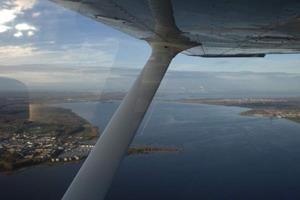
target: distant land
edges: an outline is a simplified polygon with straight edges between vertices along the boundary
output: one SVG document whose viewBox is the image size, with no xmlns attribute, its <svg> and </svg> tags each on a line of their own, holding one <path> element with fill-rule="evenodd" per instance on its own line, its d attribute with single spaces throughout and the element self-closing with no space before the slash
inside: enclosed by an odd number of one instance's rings
<svg viewBox="0 0 300 200">
<path fill-rule="evenodd" d="M 241 115 L 248 116 L 261 116 L 268 117 L 283 118 L 300 123 L 300 97 L 293 97 L 289 98 L 249 98 L 217 99 L 182 99 L 178 101 L 184 103 L 203 104 L 218 105 L 231 106 L 235 106 L 249 108 L 251 109 L 241 113 Z"/>
<path fill-rule="evenodd" d="M 34 103 L 41 103 L 45 104 L 45 103 L 49 104 L 64 103 L 80 102 L 91 101 L 105 101 L 118 100 L 122 100 L 126 93 L 122 92 L 104 92 L 100 93 L 96 92 L 67 92 L 47 91 L 48 92 L 42 91 L 35 91 L 29 93 L 29 102 Z"/>
<path fill-rule="evenodd" d="M 300 73 L 257 72 L 243 71 L 242 65 L 241 68 L 235 68 L 236 72 L 213 72 L 197 71 L 181 71 L 171 70 L 167 72 L 163 83 L 156 94 L 156 98 L 163 96 L 170 95 L 175 98 L 184 98 L 188 97 L 201 98 L 220 98 L 269 97 L 290 97 L 300 93 Z M 46 91 L 59 92 L 69 94 L 77 92 L 85 92 L 90 91 L 99 93 L 116 92 L 120 91 L 123 92 L 128 90 L 140 72 L 140 69 L 118 68 L 111 69 L 98 66 L 87 66 L 81 67 L 79 71 L 75 66 L 48 65 L 44 66 L 38 65 L 21 65 L 17 66 L 1 66 L 1 70 L 2 74 L 10 75 L 10 79 L 16 79 L 14 84 L 6 77 L 0 77 L 0 92 L 8 88 L 12 88 L 23 83 L 26 89 L 31 92 Z M 45 74 L 45 79 L 39 80 L 30 77 L 35 77 L 37 73 L 41 73 Z M 16 70 L 19 74 L 23 72 L 28 76 L 16 76 Z M 53 71 L 58 72 L 53 75 Z M 62 76 L 57 75 L 62 73 Z M 63 75 L 64 79 L 61 79 Z M 263 70 L 262 66 L 260 69 Z"/>
</svg>

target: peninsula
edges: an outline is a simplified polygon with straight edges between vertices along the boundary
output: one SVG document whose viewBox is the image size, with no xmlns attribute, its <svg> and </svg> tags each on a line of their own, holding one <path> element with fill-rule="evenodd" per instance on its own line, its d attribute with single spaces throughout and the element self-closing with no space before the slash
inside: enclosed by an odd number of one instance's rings
<svg viewBox="0 0 300 200">
<path fill-rule="evenodd" d="M 245 98 L 223 99 L 182 99 L 179 101 L 183 103 L 202 104 L 218 105 L 231 106 L 235 106 L 249 108 L 250 110 L 245 111 L 241 113 L 241 115 L 248 116 L 261 116 L 275 118 L 283 118 L 300 123 L 300 98 L 294 97 L 292 98 Z"/>
<path fill-rule="evenodd" d="M 2 109 L 6 108 L 6 115 L 3 115 L 0 121 L 0 171 L 9 174 L 20 169 L 32 166 L 43 164 L 55 165 L 62 163 L 78 161 L 85 159 L 93 148 L 99 135 L 99 129 L 91 124 L 86 120 L 76 114 L 72 110 L 48 105 L 49 104 L 29 104 L 29 109 L 22 106 L 22 109 L 17 110 L 19 115 L 15 115 L 16 109 L 8 109 L 4 105 Z M 136 145 L 129 148 L 127 155 L 146 154 L 164 152 L 178 152 L 179 148 L 172 147 L 145 145 Z M 26 116 L 29 116 L 28 120 Z"/>
</svg>

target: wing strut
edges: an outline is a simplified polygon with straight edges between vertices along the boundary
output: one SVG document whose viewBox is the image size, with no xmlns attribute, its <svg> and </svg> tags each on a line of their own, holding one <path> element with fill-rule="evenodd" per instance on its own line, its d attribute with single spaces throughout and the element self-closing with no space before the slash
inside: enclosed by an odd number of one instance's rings
<svg viewBox="0 0 300 200">
<path fill-rule="evenodd" d="M 154 44 L 152 47 L 152 53 L 149 59 L 141 73 L 128 93 L 115 113 L 92 151 L 84 163 L 65 194 L 62 200 L 84 200 L 82 199 L 95 200 L 104 199 L 107 191 L 113 179 L 113 177 L 133 138 L 149 106 L 172 59 L 179 51 L 175 48 Z"/>
<path fill-rule="evenodd" d="M 63 197 L 63 200 L 103 200 L 112 182 L 114 175 L 118 168 L 122 159 L 126 153 L 129 146 L 150 104 L 171 61 L 176 54 L 182 51 L 197 45 L 181 34 L 175 23 L 173 15 L 172 5 L 170 0 L 148 0 L 155 22 L 154 37 L 148 40 L 148 42 L 152 48 L 152 54 L 134 84 L 125 97 L 102 134 L 92 151 L 84 163 Z"/>
</svg>

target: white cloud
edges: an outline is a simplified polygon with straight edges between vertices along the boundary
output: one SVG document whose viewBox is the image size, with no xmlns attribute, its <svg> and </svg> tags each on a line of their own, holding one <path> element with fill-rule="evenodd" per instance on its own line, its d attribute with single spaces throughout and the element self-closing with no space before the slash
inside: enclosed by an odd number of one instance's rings
<svg viewBox="0 0 300 200">
<path fill-rule="evenodd" d="M 26 31 L 31 30 L 35 31 L 37 29 L 35 27 L 26 23 L 20 23 L 16 25 L 15 28 L 16 30 L 21 31 Z"/>
<path fill-rule="evenodd" d="M 20 23 L 16 25 L 15 24 L 15 28 L 18 32 L 14 34 L 15 37 L 19 37 L 23 36 L 24 31 L 25 33 L 28 37 L 29 37 L 33 36 L 35 33 L 35 31 L 37 31 L 36 27 L 33 26 L 26 23 Z"/>
<path fill-rule="evenodd" d="M 0 9 L 0 24 L 3 25 L 14 20 L 16 17 L 16 12 L 13 10 L 6 9 L 2 9 L 1 11 Z"/>
<path fill-rule="evenodd" d="M 33 31 L 28 31 L 27 34 L 27 36 L 31 37 L 32 36 L 35 34 Z"/>
<path fill-rule="evenodd" d="M 0 33 L 2 33 L 8 31 L 10 28 L 11 30 L 11 27 L 4 25 L 0 25 Z"/>
<path fill-rule="evenodd" d="M 37 0 L 3 0 L 3 2 L 1 2 L 0 9 L 0 33 L 3 33 L 12 28 L 9 24 L 13 22 L 17 17 L 17 16 L 21 15 L 27 10 L 32 9 L 36 1 Z M 22 28 L 22 25 L 21 28 L 29 30 L 36 30 L 36 28 L 32 26 L 28 27 L 24 26 L 24 23 Z M 19 37 L 23 35 L 24 34 L 18 32 L 14 34 L 15 37 Z M 36 17 L 39 15 L 37 14 L 33 14 L 32 17 Z M 20 28 L 16 30 L 20 31 Z"/>
<path fill-rule="evenodd" d="M 13 36 L 18 38 L 23 36 L 23 33 L 21 32 L 17 32 L 14 34 L 15 35 Z"/>
</svg>

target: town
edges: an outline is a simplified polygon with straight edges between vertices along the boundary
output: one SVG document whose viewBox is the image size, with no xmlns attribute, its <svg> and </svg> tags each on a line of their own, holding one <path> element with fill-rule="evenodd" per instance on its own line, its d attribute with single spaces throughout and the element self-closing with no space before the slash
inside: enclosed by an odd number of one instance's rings
<svg viewBox="0 0 300 200">
<path fill-rule="evenodd" d="M 36 164 L 47 162 L 59 162 L 74 161 L 79 160 L 86 157 L 94 145 L 81 142 L 83 138 L 80 136 L 69 136 L 63 139 L 59 137 L 51 135 L 35 135 L 23 133 L 19 134 L 14 133 L 9 137 L 1 141 L 0 146 L 0 170 L 12 170 L 23 167 Z"/>
<path fill-rule="evenodd" d="M 68 136 L 63 140 L 59 137 L 51 135 L 31 135 L 23 133 L 24 134 L 13 134 L 0 142 L 0 170 L 5 172 L 17 170 L 25 167 L 44 163 L 47 164 L 52 164 L 70 162 L 79 161 L 87 157 L 89 153 L 93 148 L 96 140 L 92 140 L 84 141 L 82 136 Z M 158 153 L 178 152 L 182 151 L 182 148 L 172 147 L 145 145 L 141 145 L 139 146 L 135 145 L 129 148 L 127 155 Z"/>
</svg>

